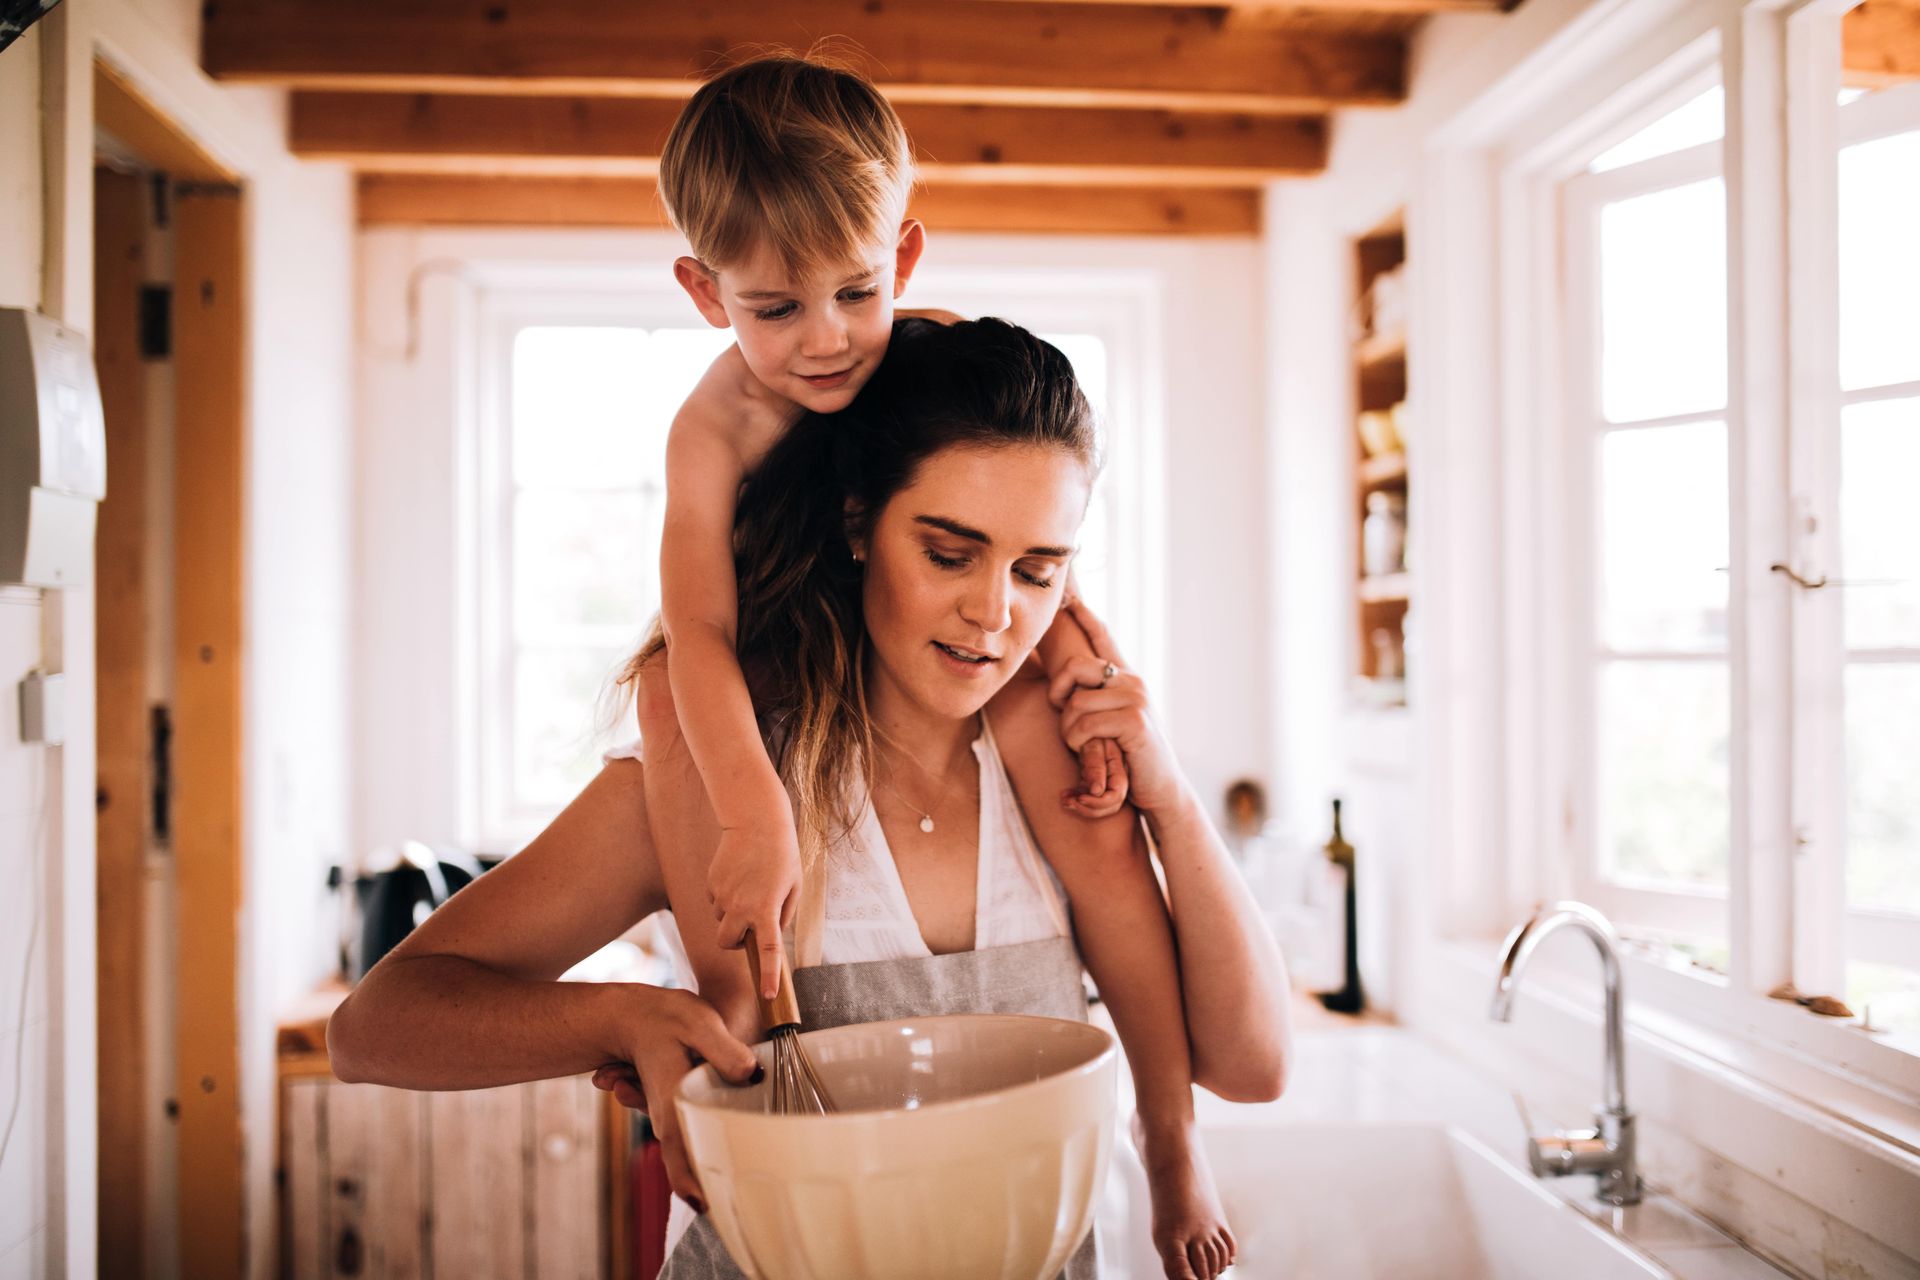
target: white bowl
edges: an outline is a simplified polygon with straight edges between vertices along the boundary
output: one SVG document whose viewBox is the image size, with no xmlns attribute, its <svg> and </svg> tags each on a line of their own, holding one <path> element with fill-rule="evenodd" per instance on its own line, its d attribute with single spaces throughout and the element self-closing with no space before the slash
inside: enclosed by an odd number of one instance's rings
<svg viewBox="0 0 1920 1280">
<path fill-rule="evenodd" d="M 715 1227 L 736 1262 L 753 1280 L 897 1280 L 918 1275 L 954 1280 L 1052 1280 L 1087 1233 L 1112 1145 L 1117 1059 L 1111 1035 L 1090 1023 L 1017 1015 L 953 1015 L 855 1025 L 802 1034 L 800 1040 L 839 1110 L 824 1116 L 767 1114 L 771 1085 L 730 1087 L 709 1067 L 695 1068 L 679 1085 L 677 1103 L 688 1150 Z M 771 1046 L 755 1048 L 770 1069 Z"/>
</svg>

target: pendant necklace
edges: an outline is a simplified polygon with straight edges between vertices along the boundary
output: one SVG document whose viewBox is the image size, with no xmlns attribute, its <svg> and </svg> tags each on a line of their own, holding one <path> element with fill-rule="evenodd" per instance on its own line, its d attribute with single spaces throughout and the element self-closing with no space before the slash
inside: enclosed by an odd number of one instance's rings
<svg viewBox="0 0 1920 1280">
<path fill-rule="evenodd" d="M 920 813 L 920 817 L 917 825 L 922 832 L 930 834 L 936 829 L 932 811 L 912 803 L 890 779 L 883 784 L 904 804 L 912 811 Z M 942 777 L 936 792 L 936 808 L 955 767 L 950 760 L 946 773 Z M 927 772 L 914 761 L 923 773 Z"/>
</svg>

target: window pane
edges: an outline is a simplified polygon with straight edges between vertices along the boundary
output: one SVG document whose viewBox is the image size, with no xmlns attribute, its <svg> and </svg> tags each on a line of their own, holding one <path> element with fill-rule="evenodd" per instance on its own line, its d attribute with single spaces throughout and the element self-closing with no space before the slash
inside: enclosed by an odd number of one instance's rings
<svg viewBox="0 0 1920 1280">
<path fill-rule="evenodd" d="M 512 766 L 514 807 L 548 807 L 556 811 L 569 801 L 598 767 L 599 756 L 594 731 L 598 699 L 627 651 L 619 648 L 597 649 L 520 649 L 514 663 Z"/>
<path fill-rule="evenodd" d="M 1920 648 L 1920 506 L 1913 497 L 1914 478 L 1920 475 L 1920 398 L 1870 402 L 1847 406 L 1842 415 L 1842 482 L 1841 491 L 1842 577 L 1849 585 L 1842 589 L 1846 640 L 1850 649 Z"/>
<path fill-rule="evenodd" d="M 1600 214 L 1601 374 L 1603 413 L 1610 422 L 1628 422 L 1722 408 L 1727 398 L 1724 186 L 1719 177 L 1609 203 Z"/>
<path fill-rule="evenodd" d="M 1920 237 L 1913 229 L 1920 226 L 1920 130 L 1857 144 L 1841 149 L 1839 167 L 1840 365 L 1843 388 L 1852 389 L 1920 380 Z"/>
<path fill-rule="evenodd" d="M 1847 794 L 1847 890 L 1849 906 L 1891 908 L 1920 912 L 1920 786 L 1916 786 L 1913 747 L 1915 726 L 1920 723 L 1920 663 L 1852 663 L 1845 673 Z"/>
<path fill-rule="evenodd" d="M 1729 836 L 1729 696 L 1727 668 L 1722 662 L 1620 662 L 1601 664 L 1598 708 L 1600 809 L 1598 831 L 1601 876 L 1608 879 L 1724 888 L 1727 882 Z"/>
<path fill-rule="evenodd" d="M 1715 86 L 1596 157 L 1589 167 L 1591 172 L 1601 172 L 1719 139 L 1724 133 L 1724 92 L 1722 86 Z"/>
<path fill-rule="evenodd" d="M 703 327 L 660 330 L 650 334 L 651 344 L 647 394 L 650 401 L 664 410 L 659 421 L 670 426 L 672 416 L 711 364 L 735 340 L 732 331 Z"/>
<path fill-rule="evenodd" d="M 1602 441 L 1602 554 L 1604 565 L 1602 640 L 1610 649 L 1630 651 L 1724 651 L 1726 645 L 1729 529 L 1725 428 L 1720 422 L 1609 432 Z"/>
<path fill-rule="evenodd" d="M 515 335 L 512 377 L 512 472 L 517 484 L 616 487 L 637 484 L 652 458 L 660 455 L 673 405 L 662 405 L 647 392 L 648 336 L 632 327 L 551 327 L 526 328 Z"/>
<path fill-rule="evenodd" d="M 649 548 L 645 536 L 652 524 L 650 507 L 659 504 L 658 489 L 647 491 L 606 492 L 557 490 L 528 490 L 516 496 L 513 521 L 513 617 L 516 642 L 581 638 L 581 629 L 613 630 L 618 636 L 639 637 L 644 621 L 657 606 L 657 543 Z"/>
<path fill-rule="evenodd" d="M 1104 471 L 1096 484 L 1080 534 L 1079 551 L 1073 563 L 1074 578 L 1082 596 L 1098 612 L 1106 612 L 1109 623 L 1113 624 L 1110 568 L 1112 511 Z M 1042 336 L 1068 358 L 1082 391 L 1093 410 L 1104 439 L 1108 420 L 1108 386 L 1107 353 L 1104 342 L 1096 335 L 1051 333 Z M 1137 651 L 1138 646 L 1131 646 L 1123 624 L 1114 637 L 1125 651 Z"/>
<path fill-rule="evenodd" d="M 1854 961 L 1847 964 L 1845 1001 L 1855 1013 L 1864 1017 L 1870 1012 L 1873 1026 L 1908 1033 L 1920 1033 L 1920 973 L 1895 966 Z"/>
</svg>

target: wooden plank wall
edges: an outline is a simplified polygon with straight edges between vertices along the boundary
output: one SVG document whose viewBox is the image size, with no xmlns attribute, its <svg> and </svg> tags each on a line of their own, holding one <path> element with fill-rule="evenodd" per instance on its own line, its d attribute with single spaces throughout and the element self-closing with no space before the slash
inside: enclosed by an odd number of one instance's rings
<svg viewBox="0 0 1920 1280">
<path fill-rule="evenodd" d="M 284 1244 L 282 1273 L 291 1280 L 344 1280 L 348 1277 L 515 1277 L 521 1280 L 605 1280 L 612 1262 L 603 1252 L 607 1221 L 605 1098 L 581 1077 L 484 1090 L 425 1093 L 333 1081 L 325 1077 L 297 1077 L 282 1082 L 282 1144 Z"/>
</svg>

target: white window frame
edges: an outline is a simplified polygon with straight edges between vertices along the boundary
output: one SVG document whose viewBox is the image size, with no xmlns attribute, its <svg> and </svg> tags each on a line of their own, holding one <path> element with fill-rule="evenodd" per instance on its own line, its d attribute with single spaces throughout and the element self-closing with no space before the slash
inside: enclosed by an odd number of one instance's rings
<svg viewBox="0 0 1920 1280">
<path fill-rule="evenodd" d="M 1722 177 L 1721 144 L 1715 141 L 1567 180 L 1561 191 L 1566 392 L 1561 406 L 1567 463 L 1563 468 L 1563 508 L 1568 537 L 1566 582 L 1589 588 L 1569 593 L 1555 642 L 1569 657 L 1564 697 L 1572 715 L 1564 723 L 1585 727 L 1569 745 L 1569 774 L 1564 781 L 1574 893 L 1612 918 L 1671 933 L 1713 938 L 1726 934 L 1727 893 L 1700 887 L 1637 884 L 1602 876 L 1600 865 L 1597 677 L 1606 661 L 1641 659 L 1718 664 L 1731 670 L 1730 651 L 1617 653 L 1605 646 L 1596 609 L 1603 557 L 1596 500 L 1601 486 L 1600 452 L 1607 433 L 1717 422 L 1731 432 L 1730 405 L 1625 424 L 1609 423 L 1602 410 L 1597 375 L 1601 369 L 1598 224 L 1602 208 L 1614 202 Z"/>
<path fill-rule="evenodd" d="M 512 352 L 517 334 L 527 328 L 552 326 L 662 328 L 692 328 L 703 323 L 675 287 L 639 286 L 636 280 L 596 273 L 590 277 L 494 281 L 477 292 L 473 335 L 476 427 L 465 460 L 470 468 L 462 503 L 466 636 L 472 729 L 463 744 L 464 811 L 480 846 L 516 849 L 554 817 L 549 807 L 514 804 L 511 737 L 513 712 L 511 458 Z M 582 733 L 593 731 L 590 720 L 583 720 Z"/>
<path fill-rule="evenodd" d="M 1664 21 L 1527 119 L 1490 107 L 1438 134 L 1429 152 L 1437 170 L 1455 153 L 1490 158 L 1500 237 L 1480 262 L 1502 281 L 1497 322 L 1503 385 L 1449 393 L 1464 407 L 1501 406 L 1507 597 L 1524 605 L 1507 623 L 1505 765 L 1479 785 L 1506 793 L 1503 921 L 1521 919 L 1539 899 L 1575 894 L 1579 820 L 1568 784 L 1584 766 L 1570 734 L 1577 650 L 1567 641 L 1569 540 L 1577 521 L 1548 496 L 1564 493 L 1569 434 L 1561 411 L 1564 350 L 1559 191 L 1593 156 L 1697 93 L 1718 63 L 1728 111 L 1722 159 L 1728 210 L 1730 600 L 1732 858 L 1726 924 L 1733 965 L 1723 978 L 1626 956 L 1629 988 L 1658 1033 L 1731 1070 L 1847 1111 L 1836 1113 L 1905 1142 L 1920 1139 L 1920 1050 L 1906 1037 L 1875 1037 L 1765 996 L 1782 980 L 1816 992 L 1840 990 L 1843 850 L 1809 833 L 1809 788 L 1843 796 L 1830 778 L 1815 788 L 1809 762 L 1836 759 L 1838 742 L 1818 742 L 1838 721 L 1809 719 L 1809 618 L 1771 563 L 1807 563 L 1807 550 L 1791 545 L 1798 480 L 1811 473 L 1802 455 L 1837 418 L 1836 354 L 1807 335 L 1837 333 L 1834 273 L 1811 266 L 1820 245 L 1835 242 L 1833 168 L 1842 0 L 1726 0 L 1671 6 Z M 1440 926 L 1441 938 L 1483 939 L 1484 914 L 1456 897 Z M 1590 957 L 1560 953 L 1539 967 L 1573 989 L 1588 987 Z M 1439 343 L 1434 365 L 1463 370 L 1480 355 L 1470 330 Z M 1468 619 L 1444 619 L 1439 644 L 1473 643 L 1478 631 Z M 1861 1083 L 1884 1092 L 1876 1112 L 1852 1103 Z M 1467 207 L 1441 179 L 1428 180 L 1446 208 Z M 1808 912 L 1824 912 L 1836 927 L 1822 931 L 1803 927 Z M 1452 841 L 1466 830 L 1466 817 L 1448 819 Z M 1482 877 L 1496 868 L 1466 861 Z M 1471 257 L 1449 269 L 1474 272 Z"/>
<path fill-rule="evenodd" d="M 1836 346 L 1808 363 L 1805 415 L 1812 429 L 1796 433 L 1792 453 L 1792 477 L 1799 544 L 1796 571 L 1812 582 L 1824 577 L 1836 584 L 1817 591 L 1795 590 L 1795 680 L 1804 691 L 1796 721 L 1803 736 L 1797 757 L 1809 762 L 1799 795 L 1806 837 L 1839 848 L 1825 897 L 1832 903 L 1845 903 L 1844 864 L 1847 818 L 1843 712 L 1845 671 L 1851 662 L 1920 661 L 1920 649 L 1904 648 L 1852 653 L 1843 637 L 1844 581 L 1840 549 L 1841 415 L 1846 406 L 1874 401 L 1920 397 L 1920 380 L 1841 391 Z M 1920 914 L 1846 907 L 1843 934 L 1810 944 L 1802 960 L 1808 979 L 1838 991 L 1847 959 L 1896 965 L 1920 973 Z M 1820 117 L 1805 145 L 1823 147 L 1834 165 L 1840 148 L 1920 128 L 1920 81 L 1870 94 Z M 1803 199 L 1808 255 L 1838 243 L 1838 200 L 1816 190 Z M 1837 262 L 1821 283 L 1816 305 L 1838 331 Z M 1815 82 L 1809 93 L 1829 87 Z M 1822 223 L 1832 230 L 1816 237 Z"/>
</svg>

